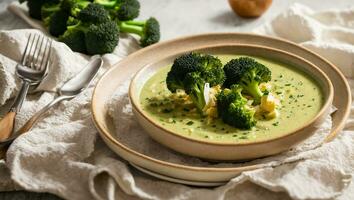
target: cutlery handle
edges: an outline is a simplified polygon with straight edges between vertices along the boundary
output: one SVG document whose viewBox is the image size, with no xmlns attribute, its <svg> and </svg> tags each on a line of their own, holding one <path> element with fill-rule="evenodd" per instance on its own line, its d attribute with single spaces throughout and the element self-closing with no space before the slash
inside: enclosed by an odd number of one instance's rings
<svg viewBox="0 0 354 200">
<path fill-rule="evenodd" d="M 30 84 L 28 81 L 23 79 L 22 81 L 22 85 L 20 90 L 13 104 L 10 109 L 10 112 L 18 112 L 21 108 L 22 104 L 26 97 Z"/>
<path fill-rule="evenodd" d="M 17 136 L 24 133 L 29 131 L 33 126 L 41 117 L 44 114 L 52 107 L 63 100 L 73 98 L 69 96 L 59 96 L 53 100 L 45 106 L 39 111 L 32 116 L 16 133 L 15 136 Z"/>
<path fill-rule="evenodd" d="M 6 158 L 7 148 L 2 148 L 4 149 L 0 149 L 0 160 L 3 159 L 5 159 L 6 162 Z"/>
<path fill-rule="evenodd" d="M 8 139 L 11 135 L 13 131 L 15 118 L 16 114 L 16 112 L 8 112 L 0 122 L 0 141 L 2 141 Z"/>
</svg>

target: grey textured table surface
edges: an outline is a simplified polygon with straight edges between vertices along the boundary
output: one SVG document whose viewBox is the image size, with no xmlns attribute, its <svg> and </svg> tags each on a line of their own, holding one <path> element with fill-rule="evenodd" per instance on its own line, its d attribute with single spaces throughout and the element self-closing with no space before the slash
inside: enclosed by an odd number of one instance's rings
<svg viewBox="0 0 354 200">
<path fill-rule="evenodd" d="M 345 8 L 350 6 L 354 6 L 353 0 L 343 0 L 334 2 L 330 0 L 274 0 L 270 9 L 261 17 L 257 19 L 243 19 L 238 17 L 232 13 L 228 5 L 227 0 L 141 0 L 141 18 L 146 18 L 150 16 L 154 16 L 160 21 L 162 36 L 162 40 L 165 40 L 185 35 L 209 32 L 230 32 L 238 31 L 242 32 L 249 31 L 258 26 L 271 19 L 292 4 L 296 2 L 304 4 L 315 10 L 321 10 L 335 8 Z M 15 0 L 0 0 L 0 30 L 18 29 L 25 28 L 30 28 L 27 24 L 5 9 L 8 4 Z M 49 194 L 41 194 L 22 191 L 14 192 L 0 192 L 0 199 L 9 200 L 36 199 L 50 199 L 52 200 L 60 198 Z"/>
</svg>

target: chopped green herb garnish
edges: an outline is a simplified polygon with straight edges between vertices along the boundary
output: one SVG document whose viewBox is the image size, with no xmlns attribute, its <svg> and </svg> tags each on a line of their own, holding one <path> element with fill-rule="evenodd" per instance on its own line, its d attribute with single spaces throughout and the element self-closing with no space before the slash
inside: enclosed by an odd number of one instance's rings
<svg viewBox="0 0 354 200">
<path fill-rule="evenodd" d="M 185 124 L 189 125 L 193 125 L 195 123 L 193 121 L 189 121 Z"/>
<path fill-rule="evenodd" d="M 169 113 L 173 111 L 173 109 L 165 108 L 161 111 L 164 113 Z"/>
<path fill-rule="evenodd" d="M 271 125 L 275 126 L 278 126 L 279 124 L 279 122 L 276 122 Z"/>
<path fill-rule="evenodd" d="M 156 103 L 150 103 L 150 106 L 153 107 L 157 107 L 159 105 Z"/>
</svg>

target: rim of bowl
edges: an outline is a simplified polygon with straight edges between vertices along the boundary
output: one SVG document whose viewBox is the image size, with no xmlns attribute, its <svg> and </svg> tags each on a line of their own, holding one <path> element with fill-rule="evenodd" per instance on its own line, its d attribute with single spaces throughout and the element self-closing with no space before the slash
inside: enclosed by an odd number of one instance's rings
<svg viewBox="0 0 354 200">
<path fill-rule="evenodd" d="M 136 72 L 131 80 L 128 91 L 128 95 L 132 105 L 137 112 L 146 120 L 151 124 L 163 131 L 164 133 L 173 135 L 189 141 L 204 144 L 218 146 L 243 146 L 256 145 L 265 143 L 269 143 L 292 135 L 303 129 L 310 127 L 314 122 L 324 114 L 332 103 L 333 99 L 333 86 L 330 80 L 326 74 L 319 68 L 313 64 L 304 59 L 300 57 L 284 51 L 273 48 L 257 45 L 237 44 L 232 45 L 210 45 L 199 48 L 192 50 L 193 51 L 201 51 L 209 49 L 227 47 L 248 47 L 266 50 L 266 51 L 275 52 L 297 59 L 306 64 L 317 71 L 322 77 L 325 81 L 326 88 L 322 89 L 322 94 L 326 92 L 323 91 L 328 91 L 328 95 L 324 97 L 326 99 L 321 108 L 316 115 L 312 119 L 301 126 L 292 131 L 287 132 L 279 136 L 273 138 L 256 141 L 251 141 L 240 143 L 222 142 L 218 142 L 202 140 L 195 139 L 178 133 L 170 130 L 157 123 L 142 110 L 140 106 L 139 107 L 140 103 L 137 98 L 133 98 L 134 95 L 132 95 L 136 89 L 135 85 L 136 79 L 142 72 L 153 65 L 148 65 L 143 67 L 138 71 Z M 311 78 L 318 84 L 319 80 L 314 78 Z M 297 69 L 308 75 L 310 75 L 302 70 Z M 185 53 L 191 51 L 186 51 Z"/>
<path fill-rule="evenodd" d="M 92 101 L 91 105 L 92 115 L 93 121 L 96 127 L 99 131 L 99 134 L 121 148 L 125 151 L 129 152 L 135 156 L 156 164 L 160 164 L 167 167 L 173 167 L 182 170 L 187 170 L 207 172 L 233 172 L 236 170 L 242 170 L 257 169 L 260 164 L 250 165 L 251 166 L 228 167 L 219 168 L 217 167 L 210 167 L 192 166 L 179 164 L 157 159 L 136 151 L 130 148 L 116 140 L 110 133 L 110 132 L 101 127 L 101 126 L 98 122 L 98 117 L 95 112 L 96 102 L 96 96 L 100 80 L 109 74 L 116 67 L 112 67 L 103 74 L 100 79 L 96 85 L 92 94 Z M 346 80 L 344 75 L 342 73 L 337 67 L 322 56 L 291 41 L 279 38 L 257 34 L 251 33 L 220 32 L 222 33 L 208 33 L 192 35 L 177 38 L 161 42 L 150 46 L 135 52 L 127 57 L 133 57 L 142 54 L 146 51 L 148 51 L 153 48 L 167 44 L 194 38 L 210 36 L 223 36 L 225 37 L 230 35 L 249 36 L 273 40 L 274 41 L 279 41 L 286 44 L 300 49 L 308 53 L 317 57 L 321 60 L 328 64 L 341 78 L 343 80 Z M 334 135 L 343 128 L 345 124 L 345 119 L 339 123 L 339 124 L 329 135 Z M 352 100 L 350 94 L 348 97 L 348 103 L 346 107 L 346 111 L 345 118 L 348 118 L 350 111 L 350 107 Z M 345 81 L 346 89 L 347 93 L 351 93 L 350 89 L 349 84 Z M 333 139 L 332 137 L 327 140 Z"/>
</svg>

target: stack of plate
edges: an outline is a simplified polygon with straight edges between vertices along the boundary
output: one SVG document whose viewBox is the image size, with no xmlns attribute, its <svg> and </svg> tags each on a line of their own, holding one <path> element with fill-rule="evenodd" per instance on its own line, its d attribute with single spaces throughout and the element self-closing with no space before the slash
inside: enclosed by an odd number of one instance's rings
<svg viewBox="0 0 354 200">
<path fill-rule="evenodd" d="M 127 78 L 132 76 L 143 67 L 158 62 L 167 65 L 177 56 L 185 52 L 197 50 L 208 51 L 212 52 L 221 47 L 237 48 L 237 46 L 251 46 L 268 47 L 297 56 L 318 67 L 325 73 L 333 84 L 334 92 L 333 105 L 337 108 L 336 112 L 332 114 L 332 119 L 333 123 L 331 131 L 327 137 L 327 141 L 333 139 L 342 129 L 346 120 L 349 115 L 351 100 L 350 88 L 345 78 L 339 70 L 328 61 L 316 54 L 291 42 L 274 38 L 250 34 L 228 33 L 219 33 L 215 34 L 207 34 L 181 38 L 157 44 L 143 49 L 132 54 L 115 65 L 102 76 L 95 89 L 92 102 L 92 113 L 95 124 L 102 138 L 111 149 L 138 169 L 148 174 L 168 181 L 192 185 L 205 186 L 214 186 L 222 184 L 244 171 L 256 169 L 261 165 L 245 165 L 241 167 L 204 167 L 178 164 L 156 159 L 138 152 L 122 143 L 114 137 L 115 131 L 112 120 L 107 112 L 106 104 L 110 99 L 117 89 Z"/>
</svg>

